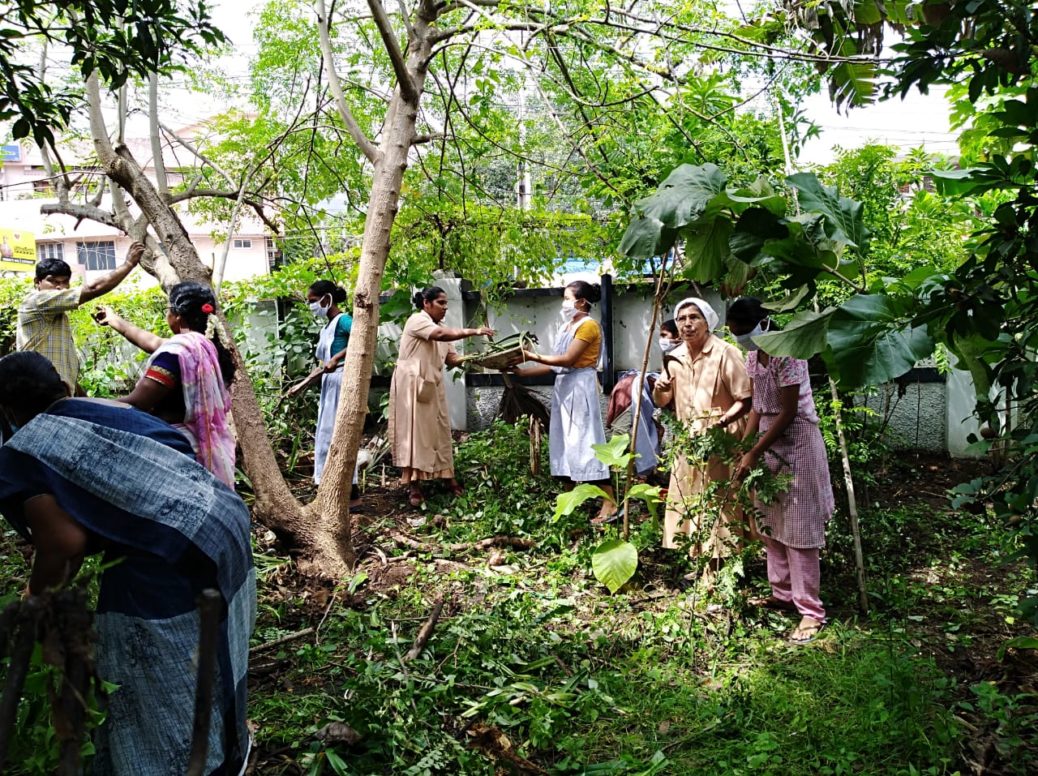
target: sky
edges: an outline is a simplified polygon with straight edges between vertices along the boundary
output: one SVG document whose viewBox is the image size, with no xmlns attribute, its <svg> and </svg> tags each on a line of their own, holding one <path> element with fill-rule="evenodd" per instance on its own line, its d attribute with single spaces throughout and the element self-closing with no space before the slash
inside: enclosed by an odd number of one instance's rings
<svg viewBox="0 0 1038 776">
<path fill-rule="evenodd" d="M 833 147 L 854 148 L 870 141 L 893 145 L 905 151 L 921 146 L 931 152 L 953 155 L 957 152 L 955 137 L 948 127 L 949 108 L 942 89 L 932 89 L 929 95 L 911 94 L 904 100 L 895 99 L 863 108 L 853 109 L 846 114 L 835 111 L 824 91 L 807 99 L 804 106 L 807 116 L 820 127 L 822 136 L 807 142 L 795 164 L 802 166 L 825 163 L 834 159 Z M 223 58 L 221 65 L 231 78 L 244 80 L 248 73 L 248 59 L 257 50 L 251 34 L 256 17 L 265 0 L 213 0 L 211 6 L 215 24 L 232 40 L 234 53 Z M 227 107 L 214 101 L 209 103 L 193 95 L 190 100 L 173 98 L 166 101 L 166 109 L 172 111 L 176 124 L 184 126 L 198 122 Z"/>
</svg>

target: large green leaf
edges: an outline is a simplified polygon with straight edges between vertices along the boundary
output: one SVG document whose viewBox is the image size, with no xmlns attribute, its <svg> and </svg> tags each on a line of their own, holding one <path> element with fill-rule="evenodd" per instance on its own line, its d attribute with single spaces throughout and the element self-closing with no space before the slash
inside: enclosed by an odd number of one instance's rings
<svg viewBox="0 0 1038 776">
<path fill-rule="evenodd" d="M 827 342 L 832 352 L 832 360 L 841 383 L 850 386 L 878 385 L 902 375 L 914 366 L 916 362 L 932 353 L 934 343 L 924 327 L 907 327 L 904 313 L 897 301 L 886 295 L 872 294 L 852 297 L 834 312 L 829 322 Z"/>
<path fill-rule="evenodd" d="M 627 500 L 634 499 L 639 499 L 645 503 L 652 517 L 656 517 L 658 504 L 662 503 L 661 493 L 662 489 L 658 486 L 653 486 L 646 483 L 637 483 L 627 491 Z"/>
<path fill-rule="evenodd" d="M 732 222 L 723 216 L 717 216 L 704 224 L 689 231 L 684 232 L 685 236 L 686 274 L 689 279 L 702 283 L 717 281 L 726 270 L 727 260 L 730 256 L 729 241 L 732 231 Z"/>
<path fill-rule="evenodd" d="M 573 490 L 561 493 L 556 497 L 556 508 L 552 520 L 558 520 L 573 513 L 582 503 L 594 498 L 600 498 L 611 499 L 600 487 L 587 483 L 583 483 L 576 486 Z"/>
<path fill-rule="evenodd" d="M 597 547 L 592 556 L 592 568 L 596 578 L 614 594 L 629 580 L 633 577 L 638 565 L 638 553 L 634 545 L 617 538 L 605 541 Z"/>
<path fill-rule="evenodd" d="M 821 313 L 809 310 L 799 312 L 782 330 L 753 337 L 753 342 L 769 355 L 778 356 L 789 356 L 806 359 L 824 350 L 826 346 L 828 321 L 834 310 L 830 308 Z"/>
<path fill-rule="evenodd" d="M 733 255 L 741 261 L 749 263 L 754 260 L 767 240 L 782 239 L 789 235 L 788 227 L 772 212 L 766 208 L 754 206 L 749 208 L 739 216 L 729 240 L 729 249 Z"/>
<path fill-rule="evenodd" d="M 826 232 L 834 240 L 859 249 L 864 247 L 868 233 L 863 221 L 863 204 L 839 195 L 834 187 L 824 186 L 813 173 L 797 173 L 788 177 L 787 181 L 797 189 L 800 207 L 804 212 L 821 214 L 825 219 L 827 227 Z"/>
<path fill-rule="evenodd" d="M 629 451 L 631 437 L 627 434 L 614 435 L 607 443 L 592 444 L 592 448 L 597 459 L 612 469 L 621 469 L 626 467 L 632 457 Z"/>
<path fill-rule="evenodd" d="M 620 246 L 621 253 L 633 258 L 647 258 L 665 253 L 674 243 L 676 231 L 695 223 L 705 215 L 713 202 L 715 211 L 723 202 L 729 201 L 725 193 L 726 179 L 724 173 L 714 164 L 695 166 L 684 164 L 674 169 L 660 185 L 654 194 L 636 203 L 635 208 L 638 215 L 627 228 Z"/>
<path fill-rule="evenodd" d="M 787 211 L 788 207 L 786 198 L 775 191 L 771 184 L 765 177 L 761 176 L 750 185 L 728 192 L 728 198 L 735 203 L 748 203 L 764 208 L 776 216 L 783 216 Z"/>
</svg>

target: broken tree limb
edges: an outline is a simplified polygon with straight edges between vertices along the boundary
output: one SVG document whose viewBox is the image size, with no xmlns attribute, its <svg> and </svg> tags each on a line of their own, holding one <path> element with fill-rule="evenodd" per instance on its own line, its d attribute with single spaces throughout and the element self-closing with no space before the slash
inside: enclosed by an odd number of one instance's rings
<svg viewBox="0 0 1038 776">
<path fill-rule="evenodd" d="M 301 639 L 314 634 L 316 629 L 312 626 L 299 631 L 279 638 L 271 641 L 260 644 L 250 649 L 250 656 L 273 649 L 287 643 Z"/>
<path fill-rule="evenodd" d="M 505 547 L 524 550 L 533 548 L 536 543 L 533 539 L 503 535 L 498 535 L 472 542 L 462 542 L 443 545 L 425 542 L 397 531 L 393 531 L 388 534 L 397 544 L 422 552 L 437 553 L 456 553 L 477 550 L 484 550 L 493 547 Z"/>
<path fill-rule="evenodd" d="M 441 595 L 436 598 L 432 611 L 429 616 L 419 631 L 414 643 L 403 658 L 404 663 L 410 661 L 419 656 L 431 637 L 437 623 L 441 615 L 444 604 L 444 597 Z"/>
</svg>

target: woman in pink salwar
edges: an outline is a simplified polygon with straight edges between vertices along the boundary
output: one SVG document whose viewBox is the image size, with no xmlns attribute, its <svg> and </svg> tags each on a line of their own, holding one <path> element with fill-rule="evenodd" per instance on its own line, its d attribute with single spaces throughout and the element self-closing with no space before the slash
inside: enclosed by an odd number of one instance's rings
<svg viewBox="0 0 1038 776">
<path fill-rule="evenodd" d="M 163 419 L 180 430 L 190 441 L 198 462 L 228 486 L 234 487 L 235 465 L 235 441 L 230 422 L 231 401 L 228 388 L 234 377 L 235 366 L 227 347 L 221 342 L 222 330 L 215 317 L 216 301 L 211 289 L 198 283 L 184 282 L 170 289 L 167 322 L 174 336 L 165 338 L 134 326 L 107 307 L 96 315 L 96 321 L 112 328 L 132 343 L 151 355 L 144 373 L 131 393 L 120 400 Z"/>
<path fill-rule="evenodd" d="M 758 520 L 766 552 L 771 595 L 765 605 L 800 613 L 802 619 L 789 638 L 796 643 L 810 642 L 825 623 L 826 615 L 820 596 L 820 550 L 825 544 L 825 526 L 835 508 L 824 441 L 820 433 L 806 361 L 785 356 L 769 356 L 752 339 L 772 329 L 760 300 L 745 296 L 732 304 L 727 315 L 727 326 L 747 353 L 746 370 L 753 383 L 753 401 L 747 424 L 746 438 L 757 438 L 734 471 L 735 478 L 742 478 L 762 461 L 772 472 L 792 475 L 788 489 L 768 504 L 757 503 Z"/>
</svg>

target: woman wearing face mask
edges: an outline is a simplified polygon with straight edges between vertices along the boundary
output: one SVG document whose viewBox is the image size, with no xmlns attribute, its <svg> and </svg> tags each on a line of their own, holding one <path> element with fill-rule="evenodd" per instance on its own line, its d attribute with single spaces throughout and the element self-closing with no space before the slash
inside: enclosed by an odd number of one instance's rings
<svg viewBox="0 0 1038 776">
<path fill-rule="evenodd" d="M 835 510 L 825 446 L 819 430 L 806 361 L 784 356 L 770 356 L 753 342 L 753 338 L 772 329 L 759 299 L 744 296 L 733 303 L 728 312 L 727 325 L 741 346 L 747 349 L 746 368 L 753 383 L 753 400 L 746 431 L 747 439 L 759 434 L 752 449 L 744 455 L 734 474 L 738 478 L 744 477 L 762 461 L 774 473 L 789 473 L 792 477 L 789 488 L 770 503 L 756 505 L 767 555 L 768 575 L 772 592 L 766 606 L 798 612 L 803 618 L 789 638 L 797 644 L 812 640 L 826 620 L 820 596 L 820 548 L 824 546 L 825 524 Z"/>
<path fill-rule="evenodd" d="M 532 376 L 556 372 L 549 432 L 550 466 L 552 476 L 567 478 L 575 483 L 594 482 L 610 495 L 610 499 L 604 502 L 598 515 L 592 522 L 597 524 L 614 519 L 617 509 L 609 479 L 609 468 L 596 458 L 592 445 L 606 442 L 602 418 L 597 368 L 601 347 L 601 328 L 588 314 L 592 304 L 600 300 L 600 287 L 583 281 L 574 281 L 565 287 L 561 312 L 563 327 L 556 340 L 552 355 L 544 355 L 524 350 L 524 358 L 540 364 L 522 370 L 519 374 Z"/>
<path fill-rule="evenodd" d="M 434 286 L 417 293 L 413 299 L 417 311 L 406 322 L 400 339 L 398 360 L 391 381 L 389 407 L 389 435 L 392 445 L 394 465 L 400 468 L 402 484 L 407 485 L 409 503 L 414 507 L 421 506 L 425 497 L 420 484 L 424 480 L 445 479 L 449 490 L 456 496 L 464 491 L 454 477 L 452 440 L 444 380 L 444 366 L 454 367 L 460 364 L 459 357 L 451 342 L 474 336 L 493 337 L 494 331 L 488 327 L 452 329 L 441 325 L 448 309 L 448 299 L 442 288 Z"/>
<path fill-rule="evenodd" d="M 681 341 L 676 323 L 674 319 L 668 319 L 661 324 L 660 336 L 658 341 L 660 349 L 664 355 L 668 354 L 680 345 Z"/>
<path fill-rule="evenodd" d="M 352 326 L 352 317 L 338 306 L 347 300 L 347 292 L 342 288 L 329 280 L 319 280 L 312 284 L 307 292 L 307 303 L 314 316 L 323 324 L 319 337 L 315 356 L 320 364 L 306 379 L 288 390 L 287 397 L 297 396 L 320 379 L 321 391 L 315 437 L 314 482 L 320 484 L 332 440 L 343 374 L 342 362 L 345 357 Z M 354 470 L 350 507 L 356 507 L 360 503 L 356 485 L 358 476 Z"/>
<path fill-rule="evenodd" d="M 671 406 L 679 420 L 694 433 L 704 432 L 712 426 L 724 428 L 741 437 L 742 427 L 738 420 L 748 410 L 752 389 L 739 350 L 712 334 L 718 323 L 718 316 L 705 300 L 688 297 L 675 307 L 675 319 L 682 343 L 667 355 L 663 373 L 656 383 L 653 396 L 658 407 Z M 692 541 L 689 547 L 692 556 L 709 555 L 715 567 L 736 550 L 741 532 L 741 515 L 726 508 L 719 517 L 709 514 L 703 515 L 697 502 L 712 482 L 728 482 L 730 473 L 727 464 L 713 459 L 697 466 L 679 458 L 671 473 L 664 526 L 663 547 L 676 548 L 678 533 L 697 538 L 709 530 L 705 539 Z"/>
</svg>

